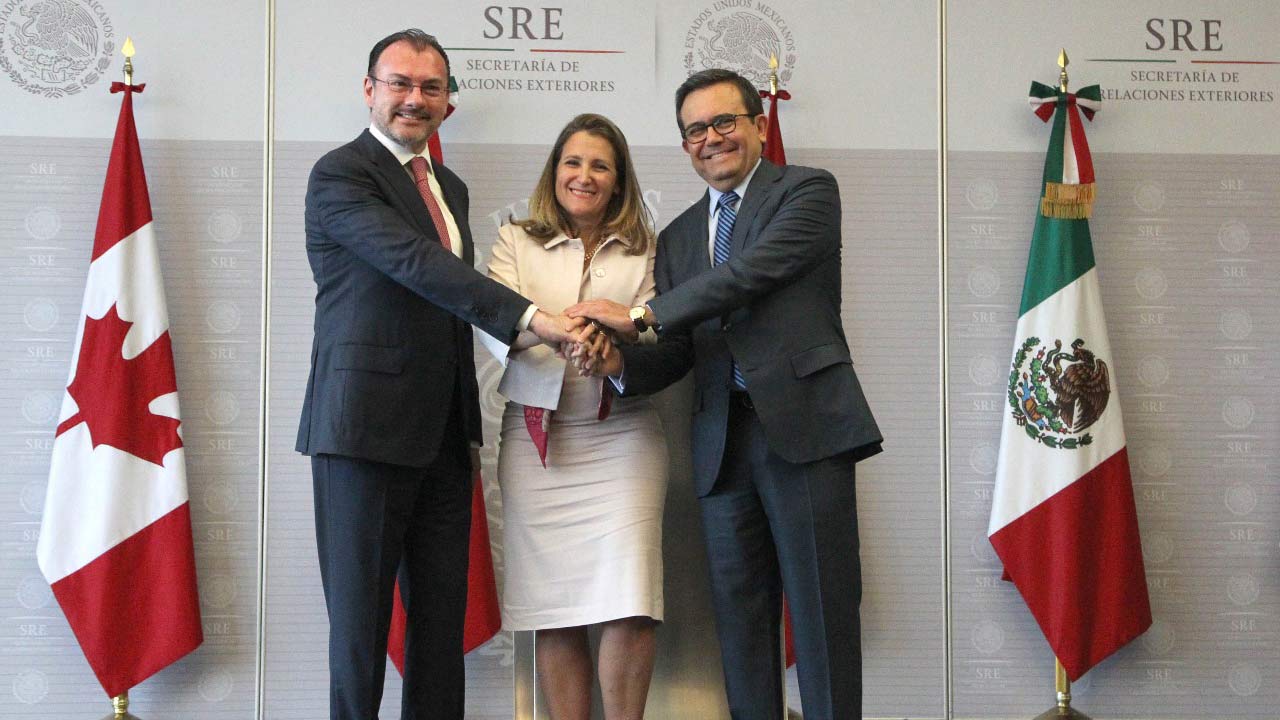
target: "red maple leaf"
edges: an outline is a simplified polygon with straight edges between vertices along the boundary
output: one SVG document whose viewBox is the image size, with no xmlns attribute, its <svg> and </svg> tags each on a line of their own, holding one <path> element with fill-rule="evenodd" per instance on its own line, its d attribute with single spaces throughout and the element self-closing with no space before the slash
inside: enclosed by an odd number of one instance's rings
<svg viewBox="0 0 1280 720">
<path fill-rule="evenodd" d="M 162 465 L 165 453 L 183 446 L 177 431 L 180 420 L 150 412 L 148 406 L 154 398 L 177 391 L 170 336 L 167 330 L 134 359 L 124 359 L 122 352 L 123 341 L 134 323 L 121 320 L 114 304 L 101 319 L 87 317 L 74 380 L 67 389 L 78 406 L 78 412 L 58 426 L 56 436 L 83 422 L 87 424 L 93 447 L 108 445 L 157 465 Z"/>
</svg>

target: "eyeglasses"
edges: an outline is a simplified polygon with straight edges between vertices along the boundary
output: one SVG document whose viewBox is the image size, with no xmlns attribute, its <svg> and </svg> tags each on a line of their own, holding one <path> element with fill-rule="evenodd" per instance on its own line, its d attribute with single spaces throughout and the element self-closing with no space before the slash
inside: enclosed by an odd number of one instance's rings
<svg viewBox="0 0 1280 720">
<path fill-rule="evenodd" d="M 402 79 L 385 80 L 369 75 L 368 77 L 371 81 L 383 83 L 393 95 L 404 95 L 409 93 L 415 88 L 419 89 L 424 97 L 433 98 L 440 98 L 447 94 L 447 87 L 436 82 L 429 82 L 418 85 Z"/>
<path fill-rule="evenodd" d="M 699 143 L 705 140 L 709 128 L 713 128 L 722 137 L 729 135 L 736 129 L 738 117 L 753 117 L 752 113 L 742 113 L 740 114 L 725 114 L 714 117 L 709 123 L 696 122 L 684 128 L 682 136 L 684 140 L 691 143 Z"/>
</svg>

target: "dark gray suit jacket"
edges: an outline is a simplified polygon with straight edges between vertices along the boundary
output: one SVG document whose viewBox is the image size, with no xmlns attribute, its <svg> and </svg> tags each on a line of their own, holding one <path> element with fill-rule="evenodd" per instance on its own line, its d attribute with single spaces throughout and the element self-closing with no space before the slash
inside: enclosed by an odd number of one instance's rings
<svg viewBox="0 0 1280 720">
<path fill-rule="evenodd" d="M 882 438 L 856 376 L 841 322 L 841 208 L 836 179 L 827 171 L 797 166 L 776 166 L 763 160 L 752 178 L 736 217 L 729 260 L 712 269 L 708 251 L 709 194 L 672 221 L 659 235 L 655 271 L 658 296 L 649 303 L 662 326 L 658 344 L 623 347 L 627 395 L 654 392 L 681 378 L 692 365 L 696 378 L 692 447 L 696 489 L 700 496 L 710 492 L 719 471 L 724 448 L 728 412 L 731 356 L 738 361 L 771 450 L 790 463 L 805 463 L 851 451 L 860 459 L 879 452 Z"/>
<path fill-rule="evenodd" d="M 437 178 L 462 236 L 464 255 L 461 260 L 444 248 L 414 183 L 393 155 L 366 130 L 357 139 L 321 157 L 310 174 L 305 203 L 306 249 L 317 287 L 311 367 L 295 449 L 307 455 L 327 453 L 408 466 L 428 466 L 438 451 L 456 399 L 462 427 L 450 431 L 465 433 L 468 440 L 481 441 L 481 423 L 470 324 L 509 342 L 515 338 L 517 322 L 530 303 L 522 296 L 472 270 L 473 245 L 468 224 L 468 197 L 465 184 L 448 169 L 436 163 Z"/>
</svg>

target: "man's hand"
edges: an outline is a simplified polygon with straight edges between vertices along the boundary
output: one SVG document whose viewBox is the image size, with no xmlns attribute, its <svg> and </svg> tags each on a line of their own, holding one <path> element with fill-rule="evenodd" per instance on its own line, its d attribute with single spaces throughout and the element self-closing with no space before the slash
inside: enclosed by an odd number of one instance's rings
<svg viewBox="0 0 1280 720">
<path fill-rule="evenodd" d="M 635 342 L 639 334 L 629 314 L 630 308 L 606 299 L 596 299 L 583 302 L 566 309 L 565 314 L 571 318 L 589 318 L 598 322 L 607 327 L 623 339 L 629 342 Z"/>
<path fill-rule="evenodd" d="M 539 337 L 543 342 L 553 345 L 566 341 L 577 341 L 577 333 L 588 321 L 584 318 L 578 317 L 572 318 L 562 315 L 551 315 L 539 309 L 529 321 L 529 330 Z"/>
</svg>

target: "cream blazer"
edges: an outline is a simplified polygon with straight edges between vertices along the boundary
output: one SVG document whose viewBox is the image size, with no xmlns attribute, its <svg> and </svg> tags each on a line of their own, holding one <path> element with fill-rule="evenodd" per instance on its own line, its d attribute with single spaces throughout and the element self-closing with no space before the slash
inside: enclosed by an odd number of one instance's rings
<svg viewBox="0 0 1280 720">
<path fill-rule="evenodd" d="M 521 294 L 545 312 L 556 314 L 583 300 L 606 299 L 631 307 L 647 302 L 655 296 L 654 266 L 656 250 L 653 243 L 645 255 L 627 255 L 627 241 L 616 236 L 606 238 L 592 259 L 590 267 L 583 271 L 584 245 L 580 239 L 568 237 L 562 233 L 546 241 L 531 237 L 518 225 L 506 224 L 500 228 L 488 267 L 488 276 Z M 505 398 L 523 405 L 552 409 L 557 408 L 568 360 L 557 356 L 554 348 L 542 343 L 523 350 L 512 351 L 508 345 L 477 329 L 477 338 L 505 368 L 498 390 Z M 650 328 L 640 335 L 639 343 L 656 343 L 655 332 Z M 521 337 L 532 334 L 524 330 Z"/>
</svg>

